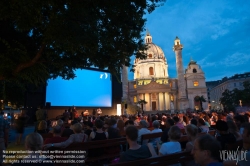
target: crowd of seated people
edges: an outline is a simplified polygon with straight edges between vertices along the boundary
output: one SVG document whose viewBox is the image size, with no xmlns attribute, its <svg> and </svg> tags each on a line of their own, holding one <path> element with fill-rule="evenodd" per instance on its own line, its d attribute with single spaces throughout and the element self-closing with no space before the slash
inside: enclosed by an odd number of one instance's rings
<svg viewBox="0 0 250 166">
<path fill-rule="evenodd" d="M 51 132 L 54 137 L 45 139 L 44 146 L 45 149 L 52 147 L 64 148 L 75 142 L 81 142 L 94 141 L 126 137 L 130 148 L 120 156 L 120 162 L 130 161 L 145 158 L 152 156 L 148 154 L 147 143 L 151 142 L 154 144 L 158 143 L 162 146 L 155 150 L 159 156 L 179 152 L 183 150 L 192 152 L 195 156 L 197 151 L 208 148 L 197 142 L 201 140 L 201 135 L 203 132 L 207 136 L 210 130 L 216 130 L 216 133 L 213 139 L 204 137 L 205 140 L 212 140 L 213 144 L 212 146 L 219 146 L 216 148 L 226 150 L 228 144 L 233 144 L 241 140 L 243 141 L 243 148 L 249 150 L 250 129 L 246 128 L 244 124 L 249 124 L 249 114 L 242 115 L 238 115 L 219 113 L 214 113 L 209 114 L 205 112 L 200 113 L 174 114 L 150 114 L 146 116 L 136 115 L 109 116 L 107 115 L 95 117 L 95 116 L 82 117 L 80 116 L 71 121 L 70 127 L 66 127 L 68 122 L 59 119 L 56 126 L 53 126 Z M 161 138 L 157 138 L 150 140 L 144 140 L 141 143 L 141 138 L 143 134 L 157 133 L 155 132 L 162 132 Z M 179 142 L 180 138 L 184 135 L 186 135 L 188 139 L 185 143 L 185 148 L 183 148 Z M 47 128 L 39 128 L 40 124 L 39 123 L 37 132 L 42 135 L 49 132 Z M 136 155 L 137 151 L 141 151 L 143 148 L 144 153 L 140 156 Z M 212 161 L 219 162 L 218 158 L 211 156 L 206 156 L 215 159 Z M 198 160 L 199 158 L 194 157 L 197 162 L 202 165 Z M 128 132 L 135 132 L 135 128 L 137 134 L 131 134 Z M 45 123 L 40 126 L 47 126 Z"/>
</svg>

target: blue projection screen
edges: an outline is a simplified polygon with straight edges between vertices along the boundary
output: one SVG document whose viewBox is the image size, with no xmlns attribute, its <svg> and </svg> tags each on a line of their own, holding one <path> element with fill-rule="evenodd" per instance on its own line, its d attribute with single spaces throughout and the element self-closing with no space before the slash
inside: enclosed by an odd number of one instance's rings
<svg viewBox="0 0 250 166">
<path fill-rule="evenodd" d="M 90 107 L 112 107 L 112 83 L 111 74 L 105 71 L 84 69 L 75 71 L 76 77 L 72 80 L 63 80 L 60 76 L 54 80 L 49 80 L 47 85 L 46 94 L 46 102 L 50 102 L 52 106 L 67 106 Z"/>
</svg>

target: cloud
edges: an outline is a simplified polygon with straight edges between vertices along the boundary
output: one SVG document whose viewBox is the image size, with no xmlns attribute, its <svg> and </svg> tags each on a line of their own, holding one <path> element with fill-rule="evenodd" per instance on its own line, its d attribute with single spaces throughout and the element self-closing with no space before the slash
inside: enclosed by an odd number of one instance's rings
<svg viewBox="0 0 250 166">
<path fill-rule="evenodd" d="M 228 56 L 223 60 L 225 61 L 221 61 L 220 65 L 221 64 L 222 65 L 229 66 L 233 67 L 231 66 L 238 66 L 249 63 L 248 61 L 250 60 L 250 54 L 243 53 L 237 52 L 233 54 Z"/>
</svg>

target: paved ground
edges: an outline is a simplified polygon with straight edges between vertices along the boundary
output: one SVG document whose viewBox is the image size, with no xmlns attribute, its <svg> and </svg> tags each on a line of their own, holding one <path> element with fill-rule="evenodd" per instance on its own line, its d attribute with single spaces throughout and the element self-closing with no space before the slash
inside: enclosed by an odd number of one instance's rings
<svg viewBox="0 0 250 166">
<path fill-rule="evenodd" d="M 19 145 L 15 145 L 16 136 L 16 132 L 15 129 L 11 128 L 9 132 L 9 143 L 7 149 L 8 150 L 25 150 L 24 145 L 24 141 L 26 136 L 30 133 L 34 132 L 34 126 L 27 126 L 26 128 L 25 126 L 24 135 L 23 133 L 22 143 Z"/>
</svg>

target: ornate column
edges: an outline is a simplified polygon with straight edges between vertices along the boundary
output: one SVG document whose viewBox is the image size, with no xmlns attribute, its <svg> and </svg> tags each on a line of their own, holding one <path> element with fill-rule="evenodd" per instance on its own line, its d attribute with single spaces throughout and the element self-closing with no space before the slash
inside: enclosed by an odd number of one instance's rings
<svg viewBox="0 0 250 166">
<path fill-rule="evenodd" d="M 166 105 L 165 96 L 165 92 L 163 92 L 163 103 L 164 103 L 163 107 L 164 105 L 163 109 L 166 110 Z"/>
<path fill-rule="evenodd" d="M 178 100 L 178 109 L 183 110 L 187 108 L 184 108 L 184 105 L 188 104 L 188 101 L 186 91 L 186 84 L 184 74 L 183 64 L 182 59 L 182 52 L 183 46 L 180 42 L 180 40 L 177 36 L 176 39 L 174 41 L 174 45 L 173 49 L 175 53 L 176 57 L 176 66 L 177 70 L 178 84 L 178 92 L 177 96 Z"/>
</svg>

